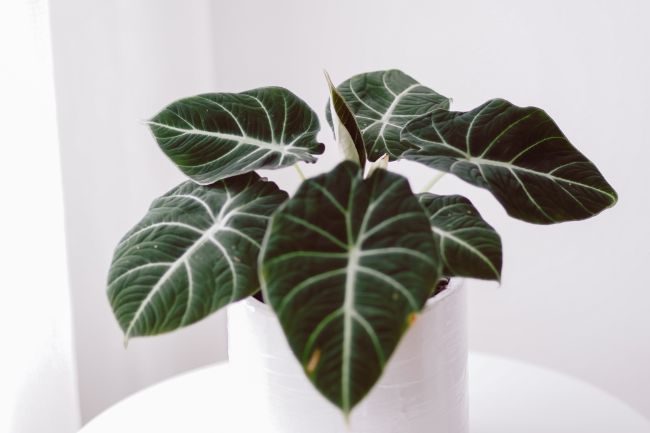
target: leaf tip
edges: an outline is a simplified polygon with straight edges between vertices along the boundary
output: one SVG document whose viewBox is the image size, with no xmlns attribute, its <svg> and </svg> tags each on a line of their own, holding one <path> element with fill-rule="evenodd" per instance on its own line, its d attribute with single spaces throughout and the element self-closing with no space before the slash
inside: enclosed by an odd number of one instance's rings
<svg viewBox="0 0 650 433">
<path fill-rule="evenodd" d="M 331 91 L 335 88 L 333 84 L 330 76 L 327 70 L 323 69 L 323 72 L 328 85 Z"/>
<path fill-rule="evenodd" d="M 499 264 L 494 271 L 495 274 L 495 278 L 493 279 L 498 285 L 500 287 L 502 283 L 502 266 L 500 262 Z M 498 247 L 501 248 L 501 246 Z"/>
<path fill-rule="evenodd" d="M 350 428 L 350 409 L 342 409 L 342 412 L 345 426 L 348 431 Z"/>
</svg>

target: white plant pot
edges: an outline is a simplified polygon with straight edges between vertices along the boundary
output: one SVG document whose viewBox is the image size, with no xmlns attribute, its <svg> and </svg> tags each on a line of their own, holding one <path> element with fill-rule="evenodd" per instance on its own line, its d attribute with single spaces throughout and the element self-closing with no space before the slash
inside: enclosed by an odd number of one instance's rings
<svg viewBox="0 0 650 433">
<path fill-rule="evenodd" d="M 466 296 L 461 280 L 455 278 L 447 289 L 427 302 L 426 306 L 393 354 L 380 380 L 363 401 L 352 411 L 348 426 L 338 409 L 318 393 L 306 376 L 289 347 L 276 316 L 268 306 L 253 298 L 246 299 L 228 308 L 229 359 L 233 373 L 238 375 L 237 381 L 250 397 L 250 416 L 267 418 L 269 422 L 268 433 L 468 433 L 467 338 Z"/>
</svg>

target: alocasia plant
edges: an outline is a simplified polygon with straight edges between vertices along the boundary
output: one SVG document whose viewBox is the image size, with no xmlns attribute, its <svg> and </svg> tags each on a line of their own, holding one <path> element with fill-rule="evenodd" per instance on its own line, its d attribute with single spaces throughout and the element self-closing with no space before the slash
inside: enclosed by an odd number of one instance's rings
<svg viewBox="0 0 650 433">
<path fill-rule="evenodd" d="M 402 336 L 429 298 L 441 290 L 440 279 L 457 276 L 501 280 L 501 239 L 467 198 L 457 195 L 413 194 L 405 177 L 388 171 L 389 160 L 408 159 L 454 175 L 476 186 L 489 190 L 511 216 L 528 222 L 546 224 L 588 218 L 613 205 L 618 196 L 593 164 L 579 152 L 544 111 L 533 107 L 522 108 L 497 98 L 467 112 L 449 111 L 450 100 L 395 69 L 356 75 L 335 88 L 329 79 L 330 101 L 326 114 L 346 160 L 327 173 L 305 180 L 291 199 L 274 183 L 258 176 L 253 170 L 282 168 L 301 162 L 314 163 L 325 147 L 317 141 L 319 119 L 306 103 L 285 88 L 269 87 L 238 93 L 203 94 L 174 102 L 148 122 L 161 149 L 190 179 L 154 201 L 145 217 L 118 243 L 108 277 L 108 297 L 126 338 L 163 333 L 194 323 L 224 306 L 262 291 L 264 300 L 274 309 L 298 362 L 317 389 L 347 415 L 378 380 Z"/>
</svg>

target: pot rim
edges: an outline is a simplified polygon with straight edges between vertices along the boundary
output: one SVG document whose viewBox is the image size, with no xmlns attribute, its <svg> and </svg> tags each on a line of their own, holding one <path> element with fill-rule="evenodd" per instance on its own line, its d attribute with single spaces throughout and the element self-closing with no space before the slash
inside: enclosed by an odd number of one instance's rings
<svg viewBox="0 0 650 433">
<path fill-rule="evenodd" d="M 465 284 L 465 279 L 460 277 L 453 277 L 450 281 L 446 289 L 427 300 L 422 310 L 418 314 L 424 314 L 434 309 L 435 306 L 445 301 L 444 300 L 453 295 L 459 293 Z M 260 301 L 251 295 L 241 301 L 242 304 L 254 311 L 267 315 L 271 315 L 276 318 L 275 311 L 269 305 Z"/>
</svg>

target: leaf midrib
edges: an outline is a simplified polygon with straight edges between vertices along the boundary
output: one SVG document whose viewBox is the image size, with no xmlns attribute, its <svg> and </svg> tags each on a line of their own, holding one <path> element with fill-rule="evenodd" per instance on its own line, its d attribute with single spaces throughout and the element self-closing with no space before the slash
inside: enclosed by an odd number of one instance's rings
<svg viewBox="0 0 650 433">
<path fill-rule="evenodd" d="M 500 280 L 500 274 L 493 264 L 489 258 L 476 248 L 462 239 L 456 236 L 451 232 L 432 225 L 432 231 L 436 234 L 440 236 L 444 239 L 449 239 L 464 248 L 468 250 L 476 256 L 488 266 L 493 273 L 494 273 L 498 280 Z M 447 266 L 451 269 L 452 267 L 447 260 L 444 247 L 442 251 L 443 258 Z"/>
<path fill-rule="evenodd" d="M 177 259 L 173 263 L 163 274 L 158 280 L 154 286 L 149 292 L 136 311 L 125 332 L 125 339 L 128 340 L 135 325 L 139 320 L 144 310 L 151 302 L 154 296 L 160 291 L 162 287 L 179 267 L 199 248 L 204 245 L 204 243 L 211 240 L 215 240 L 211 237 L 221 228 L 221 224 L 216 224 L 204 233 Z"/>
<path fill-rule="evenodd" d="M 503 168 L 510 170 L 515 170 L 547 178 L 553 181 L 566 183 L 570 186 L 577 186 L 592 190 L 609 197 L 613 200 L 616 198 L 610 193 L 589 185 L 576 181 L 559 177 L 552 174 L 516 165 L 506 162 L 476 157 L 471 157 L 467 159 L 467 161 L 474 164 L 479 165 L 493 166 Z"/>
<path fill-rule="evenodd" d="M 237 142 L 237 145 L 248 144 L 256 146 L 263 149 L 279 152 L 283 155 L 290 155 L 294 153 L 289 150 L 293 147 L 293 143 L 283 144 L 272 141 L 264 141 L 244 134 L 240 135 L 224 133 L 212 131 L 208 131 L 195 128 L 181 128 L 157 122 L 150 121 L 148 124 L 167 129 L 184 134 L 206 136 L 230 141 Z"/>
<path fill-rule="evenodd" d="M 125 342 L 129 339 L 134 326 L 136 325 L 145 309 L 151 302 L 153 298 L 161 289 L 165 283 L 181 265 L 185 265 L 187 261 L 197 249 L 201 247 L 208 241 L 213 242 L 227 261 L 231 272 L 233 275 L 233 284 L 231 298 L 231 303 L 234 298 L 236 293 L 236 283 L 237 279 L 234 264 L 227 251 L 215 237 L 213 236 L 225 227 L 228 227 L 228 223 L 232 217 L 240 214 L 236 211 L 243 207 L 237 207 L 226 212 L 226 210 L 235 200 L 237 196 L 232 197 L 226 188 L 227 199 L 221 206 L 221 210 L 218 216 L 214 221 L 212 226 L 205 231 L 185 252 L 170 264 L 154 286 L 149 292 L 134 314 L 125 333 Z M 116 279 L 120 278 L 123 275 L 119 275 Z M 189 297 L 188 304 L 192 301 Z"/>
<path fill-rule="evenodd" d="M 350 377 L 352 338 L 352 322 L 355 311 L 354 305 L 355 291 L 355 279 L 360 258 L 358 245 L 354 245 L 348 251 L 348 260 L 346 272 L 345 291 L 345 295 L 343 307 L 344 321 L 344 330 L 342 356 L 342 409 L 344 413 L 348 413 L 350 409 Z"/>
</svg>

